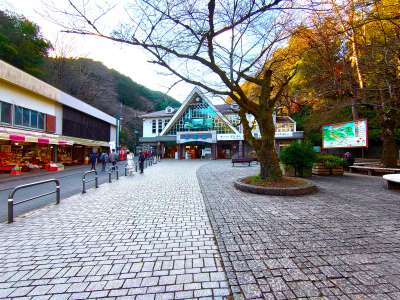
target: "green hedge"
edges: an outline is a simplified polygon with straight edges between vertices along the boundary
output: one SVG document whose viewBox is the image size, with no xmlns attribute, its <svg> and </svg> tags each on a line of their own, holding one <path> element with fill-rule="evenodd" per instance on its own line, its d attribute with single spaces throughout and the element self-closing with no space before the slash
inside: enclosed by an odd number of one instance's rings
<svg viewBox="0 0 400 300">
<path fill-rule="evenodd" d="M 321 163 L 327 168 L 331 169 L 341 167 L 344 165 L 344 159 L 341 158 L 337 156 L 329 154 L 318 154 L 316 160 L 317 163 Z"/>
<path fill-rule="evenodd" d="M 284 165 L 292 166 L 295 170 L 296 175 L 303 176 L 303 171 L 307 168 L 311 168 L 316 159 L 316 154 L 313 149 L 312 145 L 308 143 L 294 142 L 287 147 L 283 148 L 280 152 L 280 160 Z"/>
</svg>

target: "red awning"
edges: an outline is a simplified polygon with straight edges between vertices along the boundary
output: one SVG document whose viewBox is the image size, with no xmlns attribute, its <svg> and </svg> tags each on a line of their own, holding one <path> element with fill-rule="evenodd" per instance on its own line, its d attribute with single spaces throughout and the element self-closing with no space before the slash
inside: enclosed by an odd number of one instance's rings
<svg viewBox="0 0 400 300">
<path fill-rule="evenodd" d="M 51 141 L 47 138 L 38 138 L 38 143 L 41 144 L 49 144 L 50 142 Z"/>
<path fill-rule="evenodd" d="M 25 140 L 25 136 L 22 135 L 10 134 L 9 137 L 10 140 L 14 142 L 24 142 Z"/>
</svg>

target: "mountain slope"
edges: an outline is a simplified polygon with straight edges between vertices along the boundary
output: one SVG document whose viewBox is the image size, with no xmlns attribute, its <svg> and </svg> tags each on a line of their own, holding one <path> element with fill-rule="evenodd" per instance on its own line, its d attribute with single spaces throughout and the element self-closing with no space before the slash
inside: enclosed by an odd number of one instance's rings
<svg viewBox="0 0 400 300">
<path fill-rule="evenodd" d="M 44 69 L 42 79 L 47 82 L 66 92 L 113 116 L 121 115 L 123 119 L 122 126 L 121 142 L 132 148 L 137 141 L 142 129 L 142 122 L 139 116 L 145 112 L 150 111 L 163 109 L 168 106 L 179 107 L 180 103 L 171 97 L 160 92 L 151 90 L 133 81 L 128 77 L 112 69 L 108 69 L 103 63 L 84 58 L 72 59 L 61 57 L 56 58 L 47 58 L 43 68 Z M 135 131 L 138 132 L 135 137 Z"/>
</svg>

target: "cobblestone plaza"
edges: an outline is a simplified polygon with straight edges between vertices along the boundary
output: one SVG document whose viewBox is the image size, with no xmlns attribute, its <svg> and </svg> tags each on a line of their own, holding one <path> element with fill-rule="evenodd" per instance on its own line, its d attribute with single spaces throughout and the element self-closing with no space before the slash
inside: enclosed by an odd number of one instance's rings
<svg viewBox="0 0 400 300">
<path fill-rule="evenodd" d="M 317 194 L 303 197 L 274 197 L 245 194 L 234 189 L 232 182 L 236 178 L 257 172 L 257 167 L 232 167 L 228 161 L 164 161 L 145 170 L 145 174 L 121 178 L 117 183 L 101 185 L 98 190 L 89 190 L 87 194 L 74 196 L 61 202 L 58 206 L 52 205 L 20 217 L 12 225 L 0 224 L 0 299 L 86 299 L 90 298 L 127 299 L 320 299 L 400 299 L 400 193 L 386 190 L 380 178 L 354 175 L 347 175 L 342 178 L 312 178 L 320 190 Z"/>
</svg>

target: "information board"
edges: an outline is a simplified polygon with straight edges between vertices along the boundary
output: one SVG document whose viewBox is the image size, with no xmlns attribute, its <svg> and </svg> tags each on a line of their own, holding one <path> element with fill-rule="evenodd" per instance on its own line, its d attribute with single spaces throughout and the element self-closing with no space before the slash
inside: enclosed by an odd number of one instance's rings
<svg viewBox="0 0 400 300">
<path fill-rule="evenodd" d="M 368 147 L 368 126 L 366 118 L 361 120 L 351 121 L 347 122 L 334 124 L 330 124 L 323 126 L 323 149 L 340 148 L 347 148 Z"/>
</svg>

